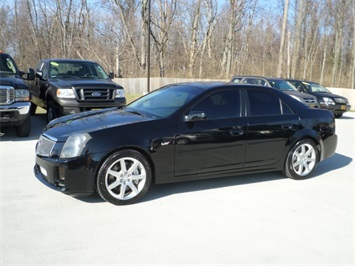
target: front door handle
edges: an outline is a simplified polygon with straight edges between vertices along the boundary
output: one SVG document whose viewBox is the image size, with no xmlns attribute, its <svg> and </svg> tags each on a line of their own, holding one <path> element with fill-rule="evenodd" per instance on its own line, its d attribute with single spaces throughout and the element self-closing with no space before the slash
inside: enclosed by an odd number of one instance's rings
<svg viewBox="0 0 355 266">
<path fill-rule="evenodd" d="M 281 129 L 285 129 L 289 130 L 293 128 L 292 124 L 287 124 L 280 126 L 283 128 Z"/>
</svg>

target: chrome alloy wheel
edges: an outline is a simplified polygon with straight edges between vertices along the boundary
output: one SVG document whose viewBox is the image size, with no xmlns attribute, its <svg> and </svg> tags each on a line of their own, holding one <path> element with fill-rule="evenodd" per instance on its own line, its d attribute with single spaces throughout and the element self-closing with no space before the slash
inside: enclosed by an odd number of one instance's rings
<svg viewBox="0 0 355 266">
<path fill-rule="evenodd" d="M 113 162 L 109 167 L 106 173 L 105 178 L 105 186 L 110 195 L 115 198 L 119 200 L 128 200 L 133 198 L 137 196 L 143 189 L 146 183 L 147 175 L 144 165 L 138 160 L 134 158 L 130 157 L 123 157 Z"/>
<path fill-rule="evenodd" d="M 292 155 L 292 167 L 295 173 L 299 176 L 307 176 L 314 168 L 316 164 L 317 160 L 317 155 L 316 151 L 313 146 L 307 143 L 304 143 L 298 147 L 294 151 Z"/>
</svg>

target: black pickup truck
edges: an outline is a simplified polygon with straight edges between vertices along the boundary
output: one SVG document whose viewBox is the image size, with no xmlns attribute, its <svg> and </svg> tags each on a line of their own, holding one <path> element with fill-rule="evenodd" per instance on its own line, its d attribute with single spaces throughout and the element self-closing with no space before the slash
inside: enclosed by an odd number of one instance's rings
<svg viewBox="0 0 355 266">
<path fill-rule="evenodd" d="M 14 126 L 16 130 L 16 135 L 19 137 L 28 137 L 31 130 L 30 107 L 31 106 L 30 99 L 30 94 L 28 86 L 24 80 L 34 80 L 34 71 L 30 69 L 27 75 L 25 72 L 19 71 L 17 66 L 12 57 L 8 54 L 0 51 L 0 135 L 1 133 L 1 127 Z"/>
<path fill-rule="evenodd" d="M 86 111 L 111 107 L 119 107 L 127 105 L 123 87 L 112 81 L 113 77 L 113 73 L 107 74 L 99 64 L 93 61 L 74 59 L 42 59 L 36 67 L 35 79 L 29 83 L 32 96 L 31 115 L 35 114 L 37 105 L 47 110 L 47 120 L 50 121 L 55 118 L 65 115 L 73 114 Z"/>
</svg>

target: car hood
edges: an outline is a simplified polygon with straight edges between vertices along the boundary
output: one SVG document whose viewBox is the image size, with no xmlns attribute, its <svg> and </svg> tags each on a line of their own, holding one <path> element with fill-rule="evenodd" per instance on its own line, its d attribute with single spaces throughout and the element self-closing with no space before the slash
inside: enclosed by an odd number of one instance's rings
<svg viewBox="0 0 355 266">
<path fill-rule="evenodd" d="M 107 86 L 113 86 L 122 87 L 110 80 L 104 79 L 78 79 L 72 78 L 74 79 L 51 79 L 51 84 L 57 87 L 65 88 L 66 87 L 77 87 L 94 86 L 98 86 L 102 85 Z"/>
<path fill-rule="evenodd" d="M 287 94 L 296 96 L 300 98 L 306 98 L 304 97 L 311 98 L 316 98 L 315 96 L 310 94 L 301 92 L 293 91 L 283 91 L 281 92 L 287 93 Z"/>
<path fill-rule="evenodd" d="M 23 79 L 22 79 L 15 75 L 10 75 L 12 76 L 6 75 L 0 75 L 0 85 L 11 86 L 13 86 L 15 88 L 27 86 Z"/>
<path fill-rule="evenodd" d="M 124 108 L 120 109 L 114 108 L 110 108 L 97 111 L 93 111 L 83 112 L 78 114 L 70 115 L 59 118 L 52 121 L 46 126 L 44 130 L 44 134 L 48 136 L 56 139 L 59 141 L 65 141 L 70 135 L 80 133 L 88 133 L 104 129 L 130 124 L 147 121 L 153 120 L 155 118 L 140 115 L 130 112 L 129 112 Z"/>
<path fill-rule="evenodd" d="M 327 93 L 326 91 L 326 93 L 318 92 L 312 92 L 311 94 L 316 96 L 318 97 L 322 97 L 337 98 L 345 98 L 345 97 L 335 94 L 331 93 Z"/>
</svg>

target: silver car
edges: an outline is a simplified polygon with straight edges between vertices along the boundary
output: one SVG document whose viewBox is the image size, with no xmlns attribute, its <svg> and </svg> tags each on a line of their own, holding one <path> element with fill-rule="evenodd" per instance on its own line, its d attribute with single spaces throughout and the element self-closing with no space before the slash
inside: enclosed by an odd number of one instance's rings
<svg viewBox="0 0 355 266">
<path fill-rule="evenodd" d="M 280 90 L 303 103 L 307 105 L 311 108 L 321 108 L 316 97 L 310 94 L 306 93 L 300 92 L 288 81 L 283 79 L 277 78 L 269 78 L 257 76 L 234 76 L 230 81 L 231 83 L 250 84 L 263 86 L 270 87 Z"/>
</svg>

